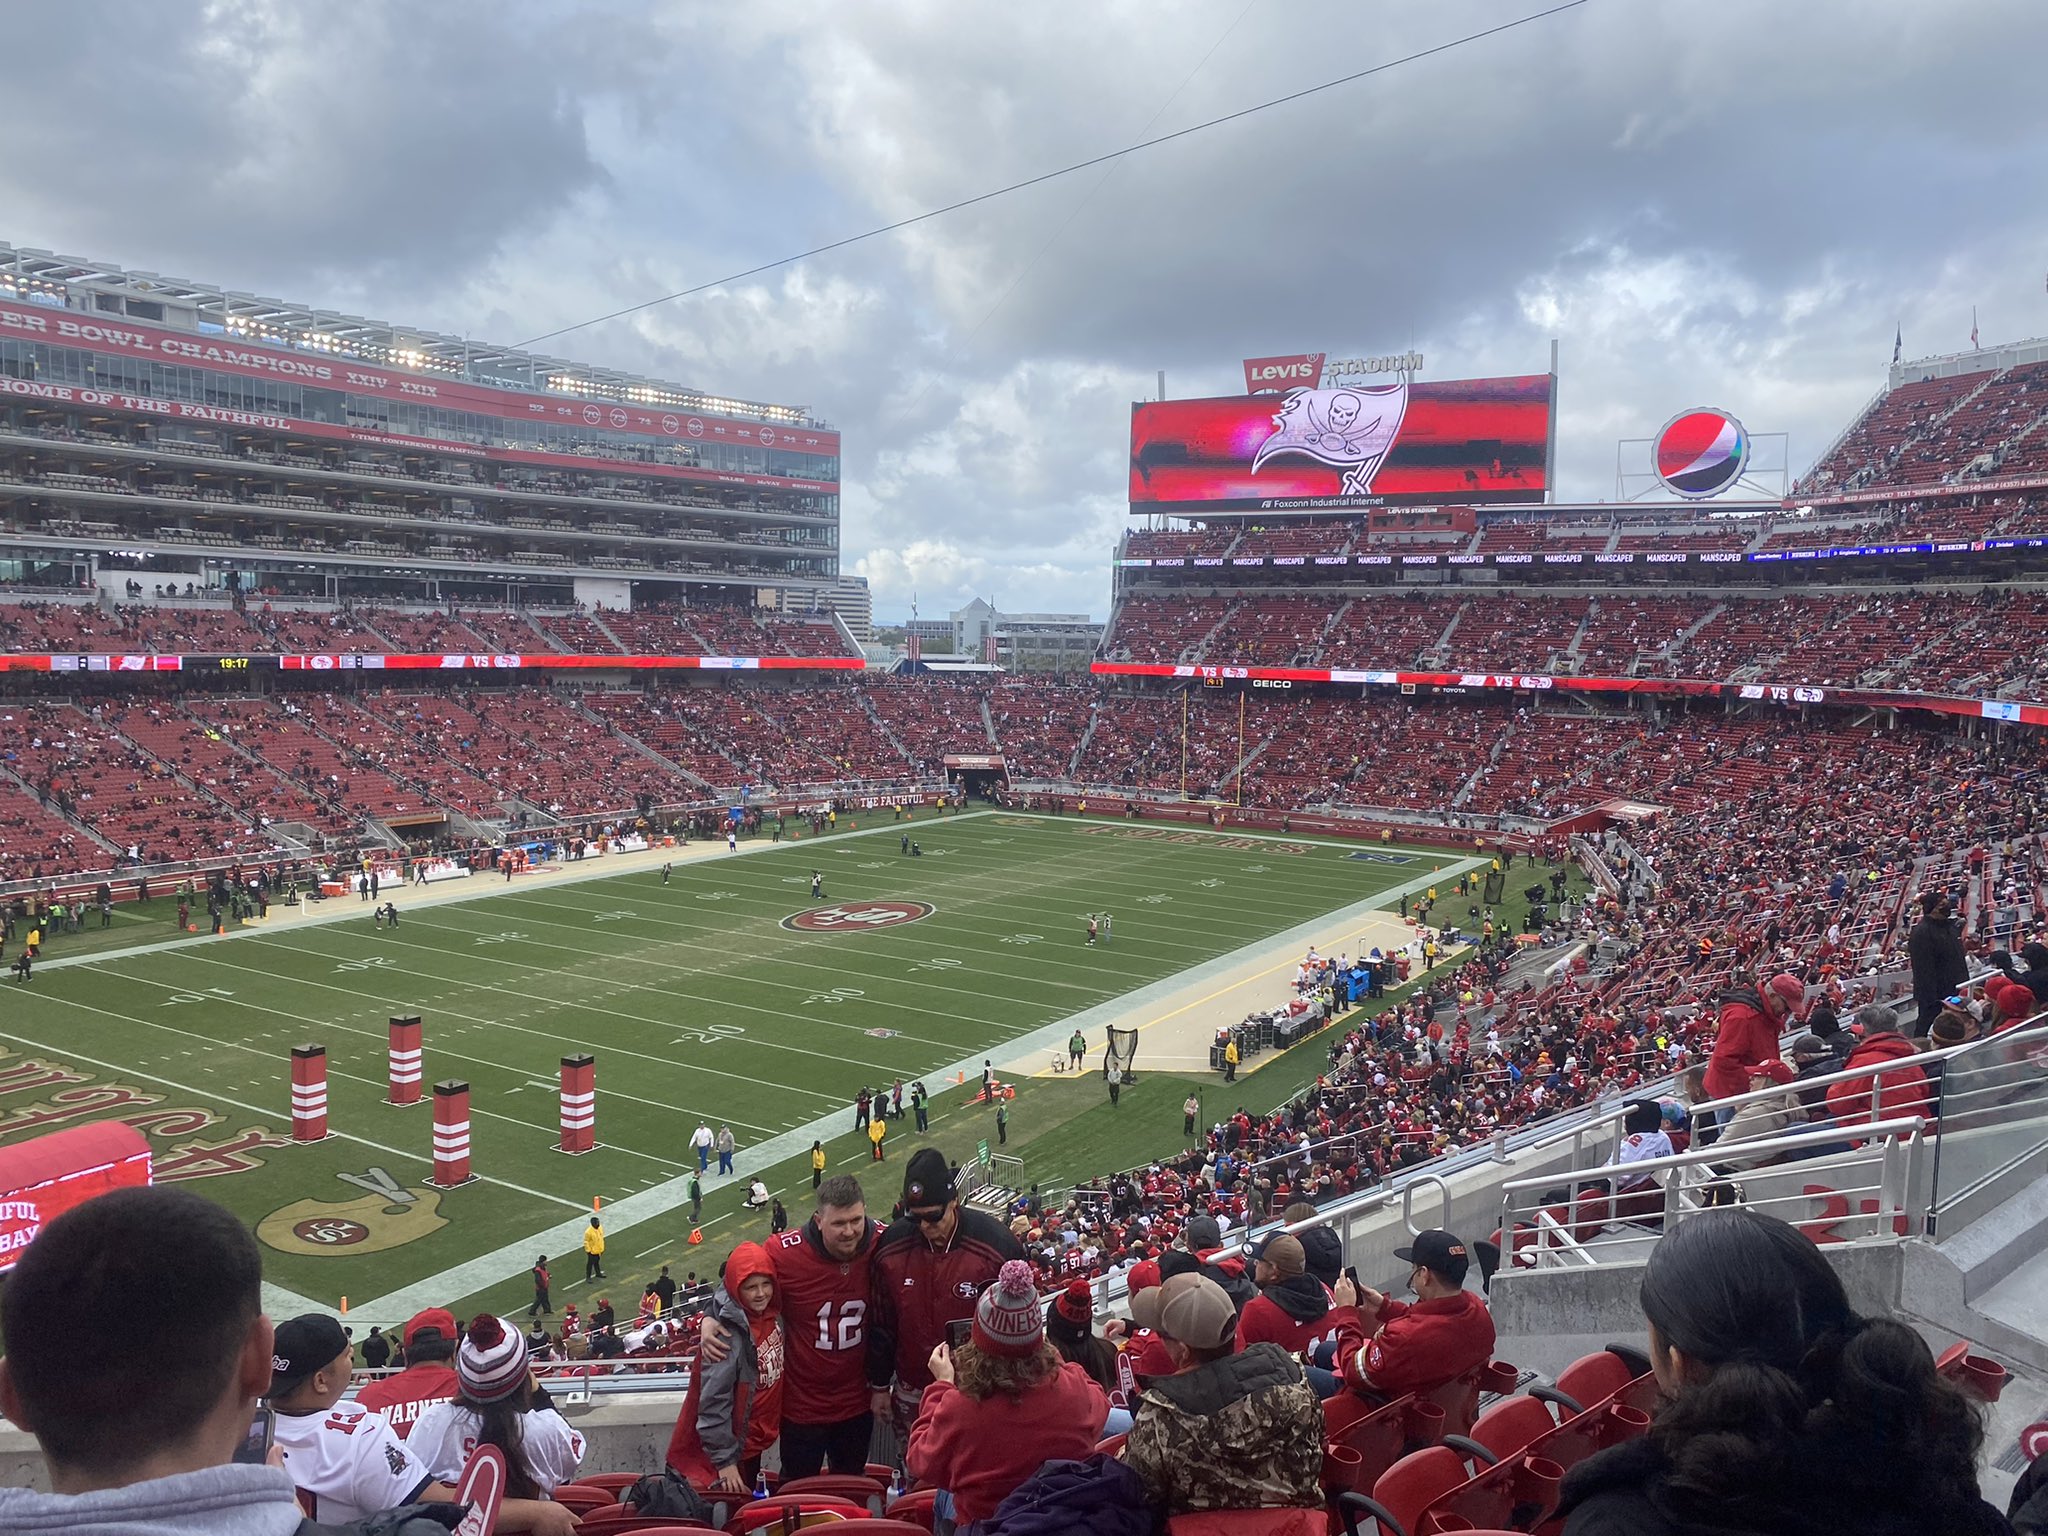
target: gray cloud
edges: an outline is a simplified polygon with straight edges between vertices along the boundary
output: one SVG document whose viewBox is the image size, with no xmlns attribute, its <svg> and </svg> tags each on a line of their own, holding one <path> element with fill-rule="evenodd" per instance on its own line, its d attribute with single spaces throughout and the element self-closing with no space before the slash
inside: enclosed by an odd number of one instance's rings
<svg viewBox="0 0 2048 1536">
<path fill-rule="evenodd" d="M 1175 395 L 1234 390 L 1241 356 L 1300 349 L 1425 351 L 1430 377 L 1540 370 L 1561 337 L 1560 480 L 1574 498 L 1611 494 L 1616 438 L 1642 436 L 1686 404 L 1724 404 L 1759 431 L 1788 431 L 1801 470 L 1879 384 L 1897 324 L 1911 356 L 1965 346 L 1974 301 L 1987 339 L 2039 333 L 2048 217 L 2048 106 L 2032 83 L 2048 17 L 2032 0 L 1595 3 L 1551 21 L 843 252 L 550 343 L 564 353 L 813 408 L 847 432 L 847 559 L 875 579 L 880 612 L 901 613 L 915 584 L 927 614 L 992 589 L 1011 607 L 1108 608 L 1107 555 L 1121 523 L 1127 409 L 1163 366 Z M 1518 13 L 1494 0 L 1364 8 L 1351 0 L 1209 0 L 964 8 L 931 0 L 775 7 L 161 4 L 23 11 L 13 24 L 45 66 L 24 76 L 0 116 L 39 150 L 0 166 L 9 238 L 510 341 L 950 200 L 1376 62 Z"/>
</svg>

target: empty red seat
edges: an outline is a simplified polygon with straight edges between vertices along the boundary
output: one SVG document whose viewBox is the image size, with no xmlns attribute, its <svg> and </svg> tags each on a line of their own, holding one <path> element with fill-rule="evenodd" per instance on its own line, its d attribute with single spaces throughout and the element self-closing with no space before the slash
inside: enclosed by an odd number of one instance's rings
<svg viewBox="0 0 2048 1536">
<path fill-rule="evenodd" d="M 553 1493 L 554 1502 L 579 1515 L 610 1507 L 618 1507 L 618 1501 L 612 1493 L 606 1490 L 577 1483 L 566 1483 L 558 1486 Z"/>
<path fill-rule="evenodd" d="M 866 1476 L 835 1475 L 827 1473 L 793 1480 L 780 1485 L 776 1492 L 784 1496 L 819 1496 L 839 1498 L 865 1507 L 873 1515 L 882 1515 L 887 1501 L 887 1484 Z"/>
<path fill-rule="evenodd" d="M 844 1499 L 822 1496 L 789 1496 L 778 1495 L 748 1502 L 734 1512 L 723 1527 L 729 1536 L 747 1536 L 751 1532 L 780 1528 L 786 1514 L 794 1513 L 799 1519 L 814 1514 L 828 1514 L 841 1521 L 868 1517 L 867 1509 Z"/>
<path fill-rule="evenodd" d="M 885 1513 L 888 1518 L 912 1525 L 929 1533 L 934 1527 L 936 1490 L 922 1489 L 904 1494 L 890 1503 Z"/>
<path fill-rule="evenodd" d="M 1274 1508 L 1190 1512 L 1167 1518 L 1165 1529 L 1169 1536 L 1328 1536 L 1329 1516 L 1322 1508 Z"/>
</svg>

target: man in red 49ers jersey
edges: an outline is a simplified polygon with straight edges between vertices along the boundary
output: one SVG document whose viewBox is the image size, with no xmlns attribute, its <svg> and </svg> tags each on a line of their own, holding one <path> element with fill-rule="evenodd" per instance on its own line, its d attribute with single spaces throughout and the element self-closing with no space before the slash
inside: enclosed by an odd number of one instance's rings
<svg viewBox="0 0 2048 1536">
<path fill-rule="evenodd" d="M 1024 1257 L 1022 1247 L 1001 1222 L 989 1214 L 962 1206 L 949 1163 L 938 1150 L 926 1147 L 912 1155 L 906 1169 L 902 1219 L 889 1227 L 875 1247 L 872 1270 L 873 1302 L 869 1317 L 868 1378 L 876 1390 L 878 1408 L 893 1377 L 895 1419 L 904 1433 L 917 1416 L 922 1393 L 933 1379 L 928 1362 L 936 1346 L 947 1341 L 947 1324 L 974 1318 L 980 1294 L 994 1284 L 1005 1261 Z"/>
<path fill-rule="evenodd" d="M 775 1235 L 766 1243 L 781 1299 L 786 1355 L 782 1387 L 781 1461 L 783 1479 L 814 1475 L 827 1465 L 834 1474 L 859 1475 L 867 1465 L 874 1421 L 866 1362 L 871 1257 L 882 1225 L 867 1217 L 863 1192 L 857 1179 L 843 1175 L 823 1180 L 817 1192 L 817 1211 L 801 1228 Z M 710 1359 L 723 1358 L 727 1344 L 717 1323 L 706 1320 L 701 1348 Z"/>
</svg>

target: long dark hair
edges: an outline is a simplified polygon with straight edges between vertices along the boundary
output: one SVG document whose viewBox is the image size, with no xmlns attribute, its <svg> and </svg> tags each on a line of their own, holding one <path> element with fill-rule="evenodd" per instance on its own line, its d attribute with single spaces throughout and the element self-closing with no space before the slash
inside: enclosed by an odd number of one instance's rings
<svg viewBox="0 0 2048 1536">
<path fill-rule="evenodd" d="M 479 1402 L 464 1393 L 457 1398 L 456 1405 L 476 1415 L 479 1421 L 476 1444 L 495 1446 L 503 1453 L 506 1467 L 505 1498 L 540 1499 L 546 1497 L 529 1469 L 524 1451 L 524 1417 L 531 1405 L 531 1382 L 525 1380 L 511 1395 L 489 1402 Z"/>
<path fill-rule="evenodd" d="M 1934 1530 L 1948 1514 L 1979 1499 L 1974 1466 L 1984 1431 L 1976 1412 L 1957 1388 L 1936 1374 L 1928 1347 L 1915 1331 L 1893 1320 L 1857 1316 L 1838 1277 L 1812 1241 L 1782 1221 L 1741 1207 L 1704 1213 L 1680 1225 L 1652 1249 L 1641 1287 L 1641 1307 L 1663 1346 L 1677 1350 L 1705 1376 L 1686 1382 L 1660 1412 L 1650 1433 L 1669 1464 L 1673 1489 L 1722 1513 L 1786 1507 L 1831 1510 L 1838 1518 L 1861 1508 L 1925 1514 Z"/>
</svg>

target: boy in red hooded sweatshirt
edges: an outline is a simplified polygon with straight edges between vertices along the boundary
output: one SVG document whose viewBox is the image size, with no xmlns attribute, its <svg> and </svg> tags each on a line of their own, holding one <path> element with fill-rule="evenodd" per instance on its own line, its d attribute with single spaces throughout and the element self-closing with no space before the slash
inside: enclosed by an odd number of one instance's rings
<svg viewBox="0 0 2048 1536">
<path fill-rule="evenodd" d="M 666 1458 L 667 1466 L 695 1486 L 745 1494 L 755 1484 L 763 1451 L 776 1440 L 780 1426 L 784 1346 L 779 1297 L 770 1256 L 762 1245 L 748 1241 L 737 1246 L 725 1262 L 722 1290 L 713 1297 L 709 1311 L 739 1344 L 720 1362 L 699 1362 L 674 1429 Z"/>
</svg>

